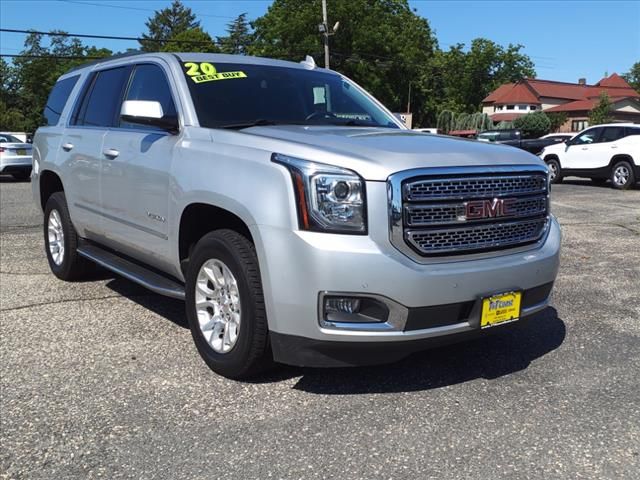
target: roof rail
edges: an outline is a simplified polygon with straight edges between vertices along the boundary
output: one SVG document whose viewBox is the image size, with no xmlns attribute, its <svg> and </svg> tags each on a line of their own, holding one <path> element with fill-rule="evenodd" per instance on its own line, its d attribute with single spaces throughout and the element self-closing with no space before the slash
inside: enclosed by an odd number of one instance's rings
<svg viewBox="0 0 640 480">
<path fill-rule="evenodd" d="M 90 61 L 74 67 L 67 71 L 66 74 L 74 71 L 80 69 L 106 62 L 112 60 L 134 56 L 141 55 L 150 52 L 145 52 L 138 50 L 131 50 L 126 52 Z"/>
</svg>

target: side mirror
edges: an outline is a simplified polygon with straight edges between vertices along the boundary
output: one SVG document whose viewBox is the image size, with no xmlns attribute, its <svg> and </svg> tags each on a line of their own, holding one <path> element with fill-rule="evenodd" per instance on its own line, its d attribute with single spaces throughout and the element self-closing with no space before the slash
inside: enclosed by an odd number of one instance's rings
<svg viewBox="0 0 640 480">
<path fill-rule="evenodd" d="M 135 100 L 128 100 L 123 102 L 120 114 L 122 120 L 131 123 L 149 126 L 153 126 L 172 133 L 177 133 L 179 129 L 178 121 L 176 117 L 170 116 L 165 116 L 161 105 L 158 101 Z"/>
</svg>

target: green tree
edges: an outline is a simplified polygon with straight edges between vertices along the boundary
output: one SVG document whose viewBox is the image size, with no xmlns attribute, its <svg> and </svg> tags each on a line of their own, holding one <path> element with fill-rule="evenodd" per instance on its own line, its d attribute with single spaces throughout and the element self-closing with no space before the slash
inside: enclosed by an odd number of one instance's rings
<svg viewBox="0 0 640 480">
<path fill-rule="evenodd" d="M 635 62 L 628 72 L 622 75 L 622 76 L 629 84 L 633 89 L 640 93 L 640 62 Z"/>
<path fill-rule="evenodd" d="M 564 112 L 550 112 L 546 114 L 550 121 L 550 132 L 557 132 L 562 125 L 567 121 L 567 114 Z"/>
<path fill-rule="evenodd" d="M 596 125 L 611 122 L 610 110 L 611 112 L 611 103 L 607 92 L 603 91 L 600 95 L 598 104 L 590 111 L 589 118 L 589 125 Z"/>
<path fill-rule="evenodd" d="M 450 110 L 442 110 L 439 114 L 437 118 L 437 122 L 436 127 L 444 133 L 449 133 L 450 131 L 455 129 L 455 113 Z"/>
<path fill-rule="evenodd" d="M 43 123 L 42 113 L 50 92 L 58 77 L 70 69 L 87 61 L 86 57 L 103 57 L 111 54 L 110 50 L 84 46 L 79 39 L 65 36 L 52 36 L 48 46 L 43 45 L 43 35 L 32 33 L 25 38 L 24 48 L 21 53 L 24 57 L 16 58 L 10 66 L 5 62 L 1 65 L 2 71 L 2 89 L 0 95 L 0 128 L 32 132 Z M 58 58 L 60 57 L 75 57 L 73 58 Z"/>
<path fill-rule="evenodd" d="M 148 31 L 142 35 L 143 40 L 139 41 L 142 51 L 160 51 L 166 46 L 166 40 L 186 31 L 198 28 L 201 24 L 197 20 L 191 9 L 183 5 L 180 0 L 174 0 L 170 6 L 161 10 L 155 11 L 154 15 L 145 22 Z"/>
<path fill-rule="evenodd" d="M 550 132 L 551 124 L 550 120 L 544 112 L 538 111 L 521 116 L 515 119 L 513 123 L 514 128 L 521 130 L 523 138 L 538 138 Z"/>
<path fill-rule="evenodd" d="M 352 78 L 372 93 L 390 109 L 396 111 L 404 111 L 407 103 L 409 87 L 411 83 L 411 107 L 416 125 L 435 123 L 439 97 L 432 60 L 436 46 L 436 41 L 427 20 L 416 15 L 410 8 L 407 0 L 331 0 L 330 5 L 329 23 L 340 22 L 339 30 L 330 38 L 331 68 Z M 322 22 L 320 0 L 274 0 L 266 14 L 253 22 L 254 40 L 249 49 L 250 54 L 275 58 L 302 60 L 308 54 L 314 56 L 318 64 L 323 52 L 322 39 L 318 32 L 318 24 Z"/>
<path fill-rule="evenodd" d="M 464 44 L 456 44 L 447 51 L 438 52 L 435 59 L 436 69 L 439 79 L 445 108 L 461 111 L 472 112 L 477 111 L 485 97 L 499 86 L 505 83 L 515 82 L 527 77 L 535 77 L 535 72 L 533 63 L 529 57 L 521 52 L 523 46 L 510 44 L 505 48 L 487 39 L 479 38 L 472 41 L 470 48 L 466 52 Z"/>
<path fill-rule="evenodd" d="M 164 52 L 191 52 L 212 53 L 216 53 L 220 51 L 209 34 L 198 27 L 192 29 L 186 30 L 179 33 L 170 38 L 171 41 L 164 44 L 160 50 Z"/>
<path fill-rule="evenodd" d="M 252 41 L 252 35 L 250 31 L 250 26 L 247 20 L 247 13 L 242 13 L 234 20 L 227 24 L 227 30 L 228 36 L 220 37 L 218 39 L 222 53 L 243 55 L 247 53 Z"/>
</svg>

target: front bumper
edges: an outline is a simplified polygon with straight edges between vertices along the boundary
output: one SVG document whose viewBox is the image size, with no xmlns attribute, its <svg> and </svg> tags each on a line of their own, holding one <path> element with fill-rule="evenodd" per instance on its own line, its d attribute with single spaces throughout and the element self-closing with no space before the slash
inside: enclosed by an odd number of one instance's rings
<svg viewBox="0 0 640 480">
<path fill-rule="evenodd" d="M 522 318 L 545 308 L 548 303 L 548 294 L 558 272 L 561 234 L 557 221 L 552 218 L 548 233 L 542 244 L 516 253 L 507 251 L 494 252 L 483 257 L 463 258 L 425 264 L 416 263 L 390 245 L 389 238 L 385 183 L 372 181 L 366 186 L 369 200 L 369 236 L 334 235 L 263 226 L 255 227 L 254 238 L 259 237 L 257 245 L 275 360 L 285 363 L 301 364 L 299 358 L 306 359 L 300 350 L 314 350 L 319 343 L 334 345 L 326 351 L 350 349 L 356 344 L 385 344 L 384 348 L 408 352 L 412 341 L 477 334 L 479 327 L 481 299 L 493 294 L 515 290 L 526 292 L 547 285 L 546 293 L 531 304 L 523 304 Z M 328 328 L 320 323 L 318 303 L 321 292 L 341 292 L 365 295 L 370 294 L 389 299 L 404 307 L 418 319 L 417 328 L 407 328 L 408 319 L 398 329 L 358 329 Z M 439 325 L 439 308 L 460 306 L 456 320 Z M 297 338 L 294 348 L 290 342 L 278 339 Z"/>
</svg>

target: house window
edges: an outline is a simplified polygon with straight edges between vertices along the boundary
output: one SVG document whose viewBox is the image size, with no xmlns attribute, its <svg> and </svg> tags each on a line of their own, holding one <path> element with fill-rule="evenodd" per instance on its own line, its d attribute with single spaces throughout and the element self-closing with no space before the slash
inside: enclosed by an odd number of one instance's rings
<svg viewBox="0 0 640 480">
<path fill-rule="evenodd" d="M 574 132 L 582 131 L 583 130 L 589 126 L 589 124 L 588 120 L 573 120 L 571 125 L 571 130 Z"/>
<path fill-rule="evenodd" d="M 513 110 L 515 109 L 515 105 L 507 105 L 506 108 L 508 110 Z"/>
<path fill-rule="evenodd" d="M 537 109 L 537 106 L 535 105 L 530 105 L 529 109 L 532 110 L 532 111 Z"/>
<path fill-rule="evenodd" d="M 527 105 L 518 105 L 518 110 L 527 110 Z"/>
<path fill-rule="evenodd" d="M 503 110 L 503 106 L 501 105 L 497 106 L 495 106 L 494 109 L 494 111 L 499 111 Z"/>
</svg>

